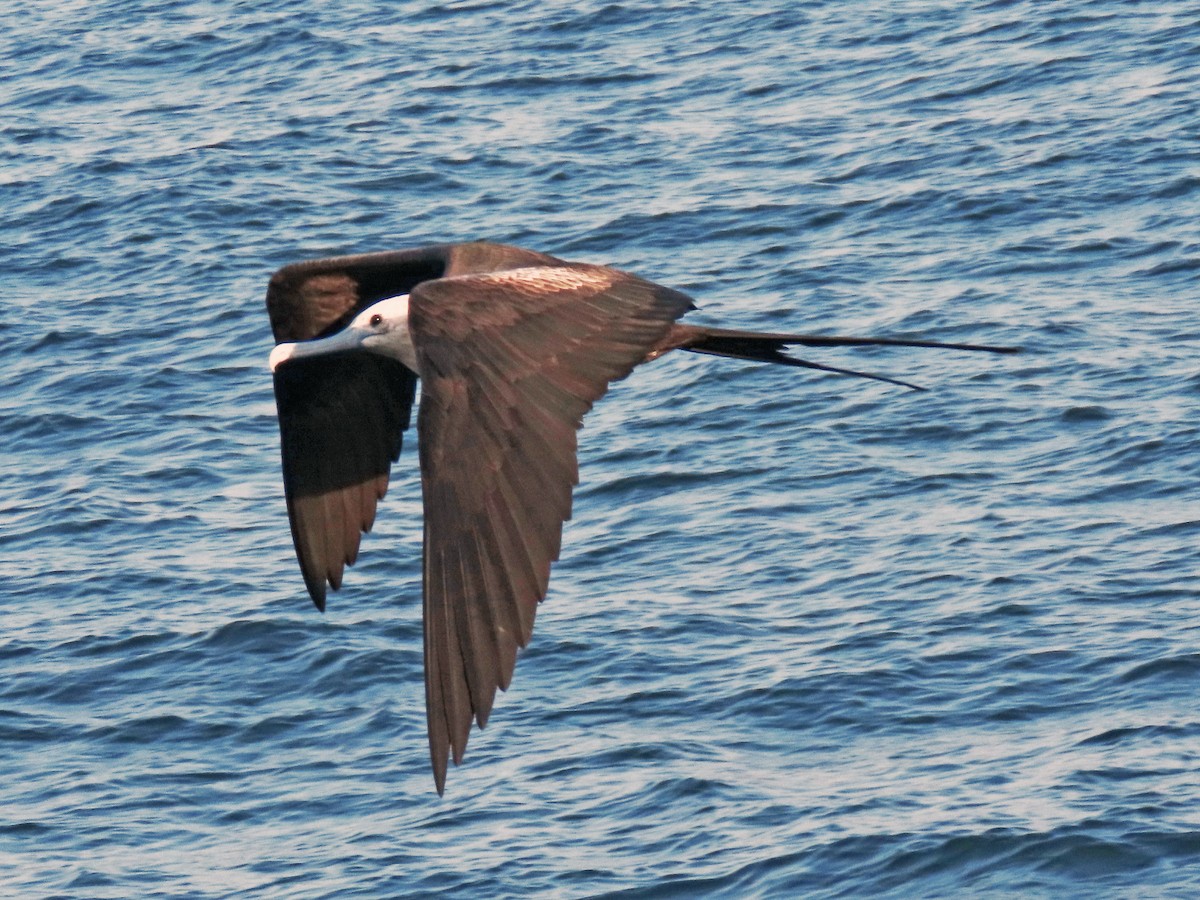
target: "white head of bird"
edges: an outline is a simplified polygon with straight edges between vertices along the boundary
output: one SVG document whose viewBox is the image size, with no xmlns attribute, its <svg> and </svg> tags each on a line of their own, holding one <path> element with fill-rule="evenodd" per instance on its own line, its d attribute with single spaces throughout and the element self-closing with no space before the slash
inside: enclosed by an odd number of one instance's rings
<svg viewBox="0 0 1200 900">
<path fill-rule="evenodd" d="M 271 353 L 268 361 L 272 371 L 286 361 L 344 351 L 367 351 L 396 359 L 414 372 L 418 372 L 416 355 L 408 325 L 409 295 L 404 294 L 379 301 L 363 310 L 341 331 L 327 337 L 313 340 L 278 344 Z"/>
</svg>

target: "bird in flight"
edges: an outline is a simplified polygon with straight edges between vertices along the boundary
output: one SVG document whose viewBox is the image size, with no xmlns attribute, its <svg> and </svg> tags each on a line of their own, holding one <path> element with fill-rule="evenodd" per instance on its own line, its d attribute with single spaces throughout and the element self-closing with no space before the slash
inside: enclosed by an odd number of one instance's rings
<svg viewBox="0 0 1200 900">
<path fill-rule="evenodd" d="M 306 587 L 317 608 L 324 611 L 327 587 L 340 588 L 345 566 L 355 563 L 362 533 L 370 530 L 409 422 L 418 378 L 422 385 L 417 425 L 424 517 L 423 592 L 424 668 L 429 746 L 436 788 L 443 793 L 449 757 L 460 764 L 473 721 L 485 727 L 497 690 L 509 687 L 519 649 L 530 641 L 537 606 L 545 596 L 578 479 L 576 435 L 585 414 L 610 386 L 640 364 L 677 350 L 850 374 L 919 389 L 896 379 L 798 359 L 784 352 L 790 346 L 894 345 L 1006 353 L 1015 348 L 902 339 L 759 333 L 677 323 L 694 305 L 687 295 L 607 266 L 573 263 L 514 246 L 474 242 L 306 261 L 280 268 L 268 284 L 267 305 L 276 346 L 270 356 L 280 428 L 284 490 L 294 545 Z"/>
</svg>

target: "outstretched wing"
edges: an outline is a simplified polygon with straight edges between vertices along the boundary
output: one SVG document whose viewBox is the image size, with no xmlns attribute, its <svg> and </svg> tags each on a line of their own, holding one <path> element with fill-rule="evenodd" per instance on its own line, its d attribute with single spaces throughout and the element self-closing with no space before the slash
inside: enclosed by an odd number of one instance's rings
<svg viewBox="0 0 1200 900">
<path fill-rule="evenodd" d="M 425 680 L 430 747 L 437 789 L 443 791 L 449 753 L 461 761 L 473 719 L 485 726 L 497 689 L 509 686 L 517 652 L 531 637 L 536 607 L 546 594 L 551 562 L 558 557 L 563 523 L 571 515 L 571 491 L 577 482 L 576 433 L 584 415 L 613 381 L 625 377 L 662 339 L 676 318 L 692 306 L 687 296 L 602 266 L 539 267 L 428 282 L 412 290 L 409 319 L 423 382 L 418 420 L 425 520 L 424 581 Z"/>
<path fill-rule="evenodd" d="M 403 431 L 408 427 L 417 377 L 396 361 L 364 353 L 302 358 L 282 364 L 275 370 L 274 385 L 280 425 L 284 486 L 293 540 L 307 589 L 318 608 L 324 608 L 327 585 L 339 588 L 344 566 L 355 562 L 362 532 L 371 529 L 377 503 L 387 489 L 390 465 L 399 458 Z M 305 261 L 284 267 L 272 276 L 266 301 L 276 341 L 302 341 L 338 332 L 362 309 L 382 299 L 407 293 L 420 283 L 445 276 L 539 264 L 560 265 L 561 261 L 519 248 L 480 242 Z"/>
<path fill-rule="evenodd" d="M 344 566 L 355 562 L 362 533 L 371 529 L 377 503 L 386 492 L 391 464 L 399 458 L 404 430 L 409 426 L 417 376 L 395 360 L 362 353 L 342 353 L 295 360 L 276 367 L 274 385 L 280 429 L 284 488 L 294 546 L 307 589 L 317 607 L 324 610 L 327 585 L 340 588 Z"/>
</svg>

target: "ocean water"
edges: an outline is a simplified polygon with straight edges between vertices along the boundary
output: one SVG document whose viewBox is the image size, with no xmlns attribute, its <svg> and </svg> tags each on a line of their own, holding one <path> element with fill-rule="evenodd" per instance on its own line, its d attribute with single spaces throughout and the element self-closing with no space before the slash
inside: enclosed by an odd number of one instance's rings
<svg viewBox="0 0 1200 900">
<path fill-rule="evenodd" d="M 0 895 L 15 897 L 1062 897 L 1195 896 L 1200 890 L 1200 16 L 1193 2 L 812 2 L 749 0 L 706 2 L 151 2 L 10 0 L 0 32 L 0 448 Z M 480 237 L 634 271 L 695 296 L 695 321 L 765 329 L 910 336 L 1022 345 L 1016 358 L 912 350 L 806 351 L 809 358 L 912 378 L 930 392 L 678 353 L 639 369 L 597 405 L 581 433 L 582 481 L 546 603 L 513 682 L 439 799 L 428 768 L 421 679 L 419 483 L 410 442 L 358 563 L 323 616 L 307 600 L 290 543 L 280 479 L 263 294 L 271 271 L 298 258 Z"/>
</svg>

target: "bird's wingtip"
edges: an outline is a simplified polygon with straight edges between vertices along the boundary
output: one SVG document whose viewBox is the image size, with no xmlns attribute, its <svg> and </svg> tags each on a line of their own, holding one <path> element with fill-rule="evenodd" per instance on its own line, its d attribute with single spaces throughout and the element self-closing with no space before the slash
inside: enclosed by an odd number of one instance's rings
<svg viewBox="0 0 1200 900">
<path fill-rule="evenodd" d="M 317 610 L 323 614 L 326 610 L 326 597 L 324 589 L 315 590 L 310 587 L 310 596 Z"/>
</svg>

